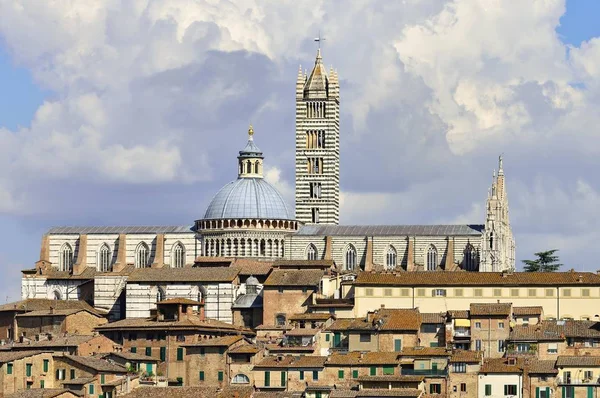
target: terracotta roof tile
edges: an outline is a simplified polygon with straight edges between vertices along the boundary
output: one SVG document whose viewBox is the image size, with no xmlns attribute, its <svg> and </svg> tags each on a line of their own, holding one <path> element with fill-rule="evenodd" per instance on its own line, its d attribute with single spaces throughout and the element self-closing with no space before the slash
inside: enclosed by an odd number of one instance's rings
<svg viewBox="0 0 600 398">
<path fill-rule="evenodd" d="M 111 330 L 137 330 L 141 329 L 148 330 L 165 330 L 166 327 L 170 330 L 185 329 L 218 331 L 228 333 L 255 334 L 247 329 L 239 328 L 231 324 L 211 319 L 207 319 L 203 321 L 193 318 L 189 318 L 176 321 L 158 321 L 153 319 L 129 318 L 102 325 L 96 328 L 98 331 Z"/>
<path fill-rule="evenodd" d="M 52 340 L 29 341 L 21 343 L 14 343 L 12 346 L 13 349 L 42 349 L 58 347 L 76 347 L 91 340 L 97 336 L 91 335 L 68 335 L 64 336 L 52 336 Z"/>
<path fill-rule="evenodd" d="M 307 269 L 312 268 L 330 268 L 335 266 L 334 260 L 278 260 L 273 263 L 273 268 L 295 268 L 295 267 Z"/>
<path fill-rule="evenodd" d="M 228 351 L 228 354 L 254 354 L 258 352 L 259 352 L 259 350 L 257 346 L 252 344 L 245 344 L 232 348 Z"/>
<path fill-rule="evenodd" d="M 487 272 L 437 272 L 424 271 L 420 272 L 401 272 L 397 273 L 365 272 L 359 273 L 355 282 L 356 286 L 384 285 L 395 286 L 504 286 L 508 285 L 515 286 L 570 286 L 583 285 L 600 286 L 600 276 L 594 273 L 584 272 L 517 272 L 510 274 Z"/>
<path fill-rule="evenodd" d="M 253 398 L 301 398 L 303 395 L 303 391 L 258 391 L 253 393 Z"/>
<path fill-rule="evenodd" d="M 470 318 L 469 311 L 470 310 L 449 310 L 448 313 L 452 319 L 468 319 Z"/>
<path fill-rule="evenodd" d="M 96 312 L 92 312 L 85 309 L 72 309 L 50 310 L 43 310 L 27 312 L 15 315 L 19 318 L 26 317 L 51 317 L 66 316 L 75 314 L 84 311 L 101 318 L 102 316 Z"/>
<path fill-rule="evenodd" d="M 323 356 L 310 356 L 306 355 L 298 357 L 288 355 L 280 358 L 275 356 L 271 357 L 265 357 L 260 363 L 255 365 L 254 368 L 322 368 L 327 358 Z"/>
<path fill-rule="evenodd" d="M 299 357 L 292 363 L 291 368 L 320 368 L 324 367 L 324 365 L 328 357 L 324 356 L 314 356 L 304 355 Z"/>
<path fill-rule="evenodd" d="M 253 387 L 240 387 L 224 386 L 223 388 L 211 387 L 163 387 L 159 388 L 155 387 L 139 387 L 133 390 L 129 393 L 121 396 L 124 398 L 162 398 L 166 397 L 173 398 L 250 398 L 253 393 Z"/>
<path fill-rule="evenodd" d="M 432 324 L 440 324 L 445 323 L 446 319 L 445 314 L 441 313 L 421 313 L 421 323 Z"/>
<path fill-rule="evenodd" d="M 379 330 L 390 331 L 402 330 L 419 331 L 421 324 L 421 317 L 418 309 L 379 309 L 374 317 L 375 323 L 382 319 L 383 323 Z"/>
<path fill-rule="evenodd" d="M 450 357 L 452 353 L 444 347 L 406 347 L 399 353 L 403 356 L 414 357 L 435 356 Z"/>
<path fill-rule="evenodd" d="M 527 369 L 529 373 L 536 374 L 557 374 L 558 372 L 555 365 L 557 360 L 533 360 L 527 364 Z"/>
<path fill-rule="evenodd" d="M 515 373 L 520 374 L 523 372 L 524 364 L 524 360 L 521 358 L 509 359 L 511 358 L 496 358 L 492 359 L 488 359 L 485 361 L 480 369 L 480 374 L 485 373 Z M 512 360 L 516 361 L 513 363 L 509 362 Z"/>
<path fill-rule="evenodd" d="M 99 372 L 127 373 L 127 369 L 124 367 L 110 362 L 104 359 L 93 357 L 70 355 L 55 354 L 54 357 L 69 360 L 84 366 L 95 370 Z"/>
<path fill-rule="evenodd" d="M 577 367 L 581 366 L 584 367 L 600 367 L 600 357 L 596 356 L 560 356 L 557 358 L 556 365 L 558 367 L 572 366 Z"/>
<path fill-rule="evenodd" d="M 271 272 L 273 264 L 272 262 L 254 260 L 254 259 L 243 258 L 239 258 L 235 260 L 232 266 L 239 270 L 240 275 L 266 276 Z"/>
<path fill-rule="evenodd" d="M 144 362 L 158 362 L 159 358 L 138 353 L 133 353 L 129 351 L 124 351 L 120 352 L 115 352 L 104 355 L 105 359 L 107 357 L 114 356 L 122 358 L 129 361 Z"/>
<path fill-rule="evenodd" d="M 94 381 L 96 377 L 82 377 L 78 378 L 70 379 L 63 381 L 64 386 L 65 385 L 82 385 L 87 384 Z"/>
<path fill-rule="evenodd" d="M 302 313 L 300 314 L 296 314 L 289 316 L 288 320 L 293 321 L 302 321 L 300 320 L 309 321 L 324 321 L 322 322 L 329 320 L 330 318 L 334 318 L 335 320 L 335 316 L 334 314 L 326 313 Z"/>
<path fill-rule="evenodd" d="M 561 341 L 569 337 L 582 339 L 583 338 L 600 338 L 600 322 L 593 321 L 573 320 L 544 320 L 541 324 L 525 326 L 518 325 L 514 327 L 510 334 L 509 339 L 513 341 Z"/>
<path fill-rule="evenodd" d="M 340 389 L 334 389 L 330 391 L 329 397 L 332 398 L 354 398 L 358 394 L 358 390 Z"/>
<path fill-rule="evenodd" d="M 360 382 L 370 381 L 383 382 L 421 382 L 425 380 L 425 376 L 405 375 L 383 375 L 379 376 L 361 376 L 356 379 Z"/>
<path fill-rule="evenodd" d="M 359 390 L 356 396 L 359 397 L 419 397 L 423 392 L 422 390 L 410 388 L 395 388 L 393 389 L 363 389 Z"/>
<path fill-rule="evenodd" d="M 546 322 L 536 325 L 515 325 L 510 332 L 508 341 L 525 341 L 529 342 L 538 341 L 563 341 L 566 339 L 563 333 L 555 328 L 548 328 Z"/>
<path fill-rule="evenodd" d="M 480 363 L 483 357 L 481 351 L 461 350 L 457 350 L 452 353 L 450 360 L 451 363 Z"/>
<path fill-rule="evenodd" d="M 204 339 L 196 343 L 190 344 L 186 344 L 183 346 L 194 347 L 228 347 L 234 344 L 243 339 L 242 335 L 232 335 L 230 336 L 226 336 L 209 339 Z"/>
<path fill-rule="evenodd" d="M 518 316 L 537 315 L 541 315 L 543 312 L 543 308 L 540 306 L 519 306 L 517 307 L 513 307 L 513 315 Z"/>
<path fill-rule="evenodd" d="M 319 286 L 321 280 L 324 274 L 322 270 L 273 270 L 265 282 L 263 286 Z"/>
<path fill-rule="evenodd" d="M 71 393 L 76 396 L 78 395 L 74 393 L 67 389 L 54 388 L 52 389 L 48 388 L 41 389 L 31 389 L 19 391 L 14 393 L 5 395 L 5 398 L 53 398 L 65 393 Z"/>
<path fill-rule="evenodd" d="M 475 317 L 484 316 L 499 316 L 506 317 L 510 316 L 512 304 L 510 303 L 470 303 L 470 312 L 471 318 Z"/>
<path fill-rule="evenodd" d="M 299 328 L 295 328 L 285 333 L 286 336 L 313 336 L 320 332 L 320 329 Z"/>
<path fill-rule="evenodd" d="M 371 365 L 396 365 L 400 363 L 400 353 L 396 352 L 367 352 L 363 353 L 359 352 L 351 352 L 342 354 L 340 353 L 335 353 L 330 356 L 325 366 L 348 365 L 353 365 L 357 366 L 364 365 L 366 366 Z"/>
<path fill-rule="evenodd" d="M 364 318 L 341 318 L 343 319 L 338 319 L 331 324 L 326 330 L 331 331 L 337 331 L 360 330 L 371 330 L 373 326 L 372 324 L 367 322 Z"/>
<path fill-rule="evenodd" d="M 51 307 L 57 310 L 79 309 L 83 309 L 93 313 L 100 314 L 96 309 L 83 300 L 61 300 L 39 299 L 27 299 L 5 304 L 0 306 L 0 312 L 7 311 L 17 311 L 21 312 L 38 311 L 49 311 Z"/>
<path fill-rule="evenodd" d="M 13 361 L 29 357 L 40 354 L 43 352 L 41 351 L 0 351 L 0 363 L 12 362 Z"/>
</svg>

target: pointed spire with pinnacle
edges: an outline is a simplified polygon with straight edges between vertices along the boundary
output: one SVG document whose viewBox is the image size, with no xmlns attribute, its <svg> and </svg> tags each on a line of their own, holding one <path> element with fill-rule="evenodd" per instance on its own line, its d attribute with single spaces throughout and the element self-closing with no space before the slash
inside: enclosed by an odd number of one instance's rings
<svg viewBox="0 0 600 398">
<path fill-rule="evenodd" d="M 304 97 L 308 99 L 324 99 L 328 97 L 328 87 L 329 83 L 326 69 L 323 63 L 320 48 L 317 51 L 317 55 L 315 61 L 315 65 L 309 77 L 308 77 L 304 86 Z"/>
<path fill-rule="evenodd" d="M 499 165 L 498 176 L 504 175 L 503 168 L 503 159 L 501 154 L 499 157 Z"/>
</svg>

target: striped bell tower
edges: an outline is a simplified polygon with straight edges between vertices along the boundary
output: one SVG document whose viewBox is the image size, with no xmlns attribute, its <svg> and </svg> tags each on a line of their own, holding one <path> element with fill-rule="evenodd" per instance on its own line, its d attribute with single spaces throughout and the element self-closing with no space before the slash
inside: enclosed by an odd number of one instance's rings
<svg viewBox="0 0 600 398">
<path fill-rule="evenodd" d="M 339 135 L 339 84 L 337 72 L 332 68 L 328 74 L 322 62 L 321 52 L 319 47 L 313 69 L 309 76 L 299 68 L 296 89 L 296 141 L 295 198 L 296 220 L 306 224 L 339 224 L 339 166 L 340 162 Z"/>
</svg>

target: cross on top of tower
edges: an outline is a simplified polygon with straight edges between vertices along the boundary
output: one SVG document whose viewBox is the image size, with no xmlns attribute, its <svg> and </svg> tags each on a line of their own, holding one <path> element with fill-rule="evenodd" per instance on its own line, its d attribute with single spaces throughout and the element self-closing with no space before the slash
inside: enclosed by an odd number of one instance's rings
<svg viewBox="0 0 600 398">
<path fill-rule="evenodd" d="M 321 34 L 320 29 L 318 35 L 314 40 L 314 41 L 318 43 L 318 47 L 319 51 L 321 47 L 321 42 L 326 40 L 325 38 L 321 36 Z"/>
</svg>

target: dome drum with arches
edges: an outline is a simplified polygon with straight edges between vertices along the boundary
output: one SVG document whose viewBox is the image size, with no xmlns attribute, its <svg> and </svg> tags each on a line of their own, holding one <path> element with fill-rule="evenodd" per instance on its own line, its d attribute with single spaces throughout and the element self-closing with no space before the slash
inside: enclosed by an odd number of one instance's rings
<svg viewBox="0 0 600 398">
<path fill-rule="evenodd" d="M 239 154 L 239 174 L 237 179 L 225 185 L 214 197 L 208 206 L 203 218 L 196 222 L 196 230 L 203 230 L 237 228 L 254 229 L 280 229 L 294 231 L 298 229 L 298 224 L 295 220 L 293 212 L 275 187 L 263 179 L 262 172 L 262 164 L 263 154 L 255 144 L 253 139 L 254 131 L 251 125 L 248 131 L 248 142 L 246 146 Z"/>
</svg>

